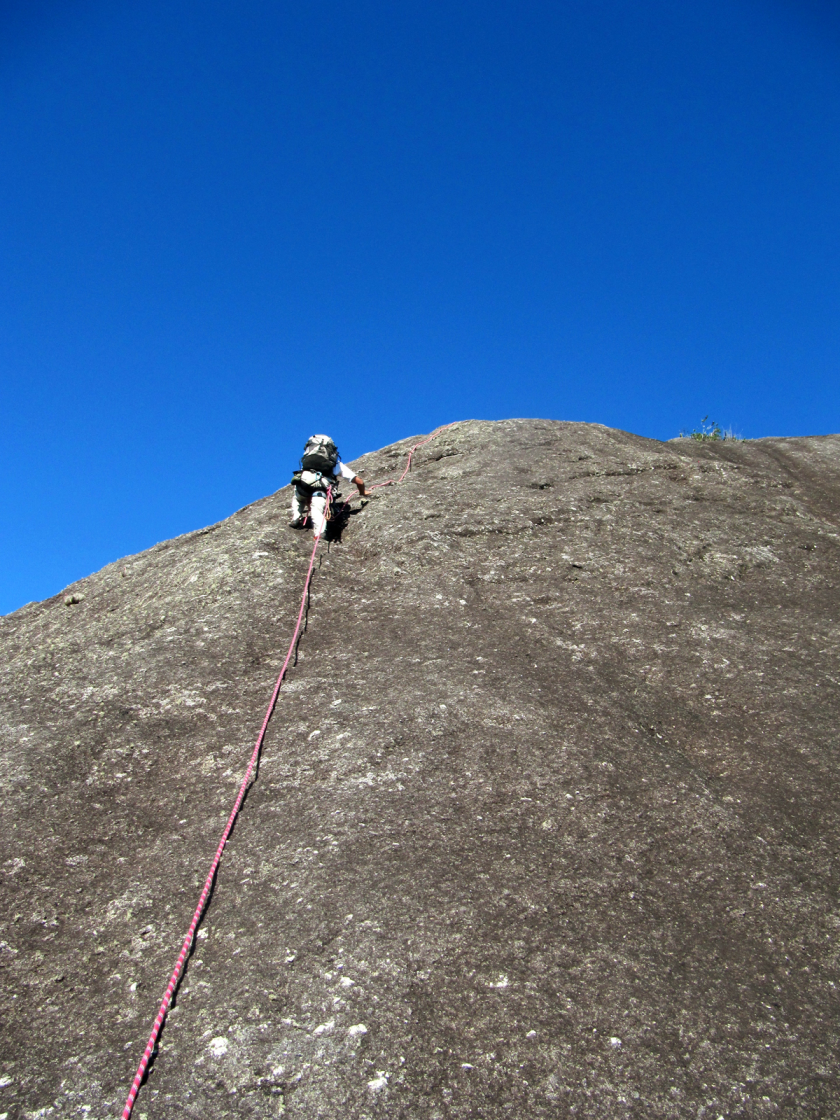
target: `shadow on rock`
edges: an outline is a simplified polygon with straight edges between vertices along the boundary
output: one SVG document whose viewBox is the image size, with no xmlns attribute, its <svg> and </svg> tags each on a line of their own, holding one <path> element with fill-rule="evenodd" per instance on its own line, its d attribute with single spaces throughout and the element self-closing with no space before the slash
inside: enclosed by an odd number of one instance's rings
<svg viewBox="0 0 840 1120">
<path fill-rule="evenodd" d="M 349 501 L 339 500 L 331 503 L 331 514 L 325 529 L 324 540 L 328 542 L 341 542 L 343 533 L 349 523 L 351 517 L 356 516 L 363 511 L 364 506 L 353 508 Z"/>
</svg>

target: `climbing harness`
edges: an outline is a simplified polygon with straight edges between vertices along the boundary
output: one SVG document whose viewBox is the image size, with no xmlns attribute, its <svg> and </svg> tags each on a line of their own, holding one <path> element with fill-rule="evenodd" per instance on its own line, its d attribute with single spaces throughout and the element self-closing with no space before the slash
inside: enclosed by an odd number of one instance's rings
<svg viewBox="0 0 840 1120">
<path fill-rule="evenodd" d="M 204 883 L 200 897 L 161 1003 L 147 1044 L 133 1081 L 122 1115 L 121 1120 L 130 1120 L 135 1101 L 153 1055 L 173 997 L 182 977 L 185 964 L 191 950 L 198 925 L 204 913 L 223 852 L 251 782 L 252 775 L 257 764 L 268 725 L 276 705 L 283 680 L 292 657 L 301 631 L 317 551 L 323 531 L 315 535 L 294 632 L 282 667 L 275 684 L 260 731 L 237 796 Z M 410 470 L 414 452 L 429 443 L 442 431 L 455 425 L 449 423 L 437 429 L 426 439 L 411 447 L 405 469 L 398 479 L 389 479 L 369 487 L 373 490 L 402 482 Z M 326 510 L 329 511 L 333 488 L 328 486 Z"/>
<path fill-rule="evenodd" d="M 302 470 L 294 472 L 291 483 L 308 495 L 316 492 L 324 492 L 329 484 L 325 475 L 320 472 L 311 470 Z"/>
<path fill-rule="evenodd" d="M 297 485 L 301 485 L 310 490 L 325 489 L 327 484 L 324 480 L 325 476 L 320 472 L 312 470 L 301 470 L 293 474 L 293 482 Z"/>
</svg>

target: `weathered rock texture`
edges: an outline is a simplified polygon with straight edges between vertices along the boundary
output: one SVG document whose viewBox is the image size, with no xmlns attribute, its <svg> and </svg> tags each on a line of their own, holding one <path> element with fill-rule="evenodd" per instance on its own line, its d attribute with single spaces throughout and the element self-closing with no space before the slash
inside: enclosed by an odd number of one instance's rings
<svg viewBox="0 0 840 1120">
<path fill-rule="evenodd" d="M 270 727 L 258 780 L 246 801 L 153 1071 L 138 1100 L 137 1118 L 442 1118 L 838 1116 L 838 801 L 840 437 L 707 444 L 651 441 L 598 426 L 524 420 L 462 423 L 421 451 L 405 484 L 383 491 L 322 554 L 300 651 Z M 287 489 L 219 523 L 108 567 L 57 596 L 2 619 L 2 1021 L 0 1113 L 9 1118 L 118 1116 L 265 708 L 296 614 L 311 538 L 286 529 Z M 359 461 L 366 478 L 391 475 L 404 460 L 409 440 Z"/>
</svg>

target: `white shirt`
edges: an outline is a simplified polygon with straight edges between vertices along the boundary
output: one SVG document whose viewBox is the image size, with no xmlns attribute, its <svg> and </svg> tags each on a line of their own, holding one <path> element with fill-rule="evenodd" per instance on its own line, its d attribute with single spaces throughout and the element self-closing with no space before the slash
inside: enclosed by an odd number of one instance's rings
<svg viewBox="0 0 840 1120">
<path fill-rule="evenodd" d="M 339 477 L 344 478 L 352 482 L 356 476 L 355 472 L 345 465 L 343 461 L 339 461 L 333 473 L 333 478 Z"/>
</svg>

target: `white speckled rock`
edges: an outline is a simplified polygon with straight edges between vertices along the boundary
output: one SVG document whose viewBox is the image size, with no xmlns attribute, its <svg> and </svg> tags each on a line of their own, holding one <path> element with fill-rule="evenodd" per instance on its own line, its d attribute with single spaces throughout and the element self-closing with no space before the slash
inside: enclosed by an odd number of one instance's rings
<svg viewBox="0 0 840 1120">
<path fill-rule="evenodd" d="M 840 437 L 732 443 L 655 442 L 598 426 L 519 420 L 460 424 L 423 449 L 402 488 L 382 490 L 321 554 L 300 651 L 270 727 L 259 774 L 231 839 L 199 938 L 135 1116 L 158 1120 L 285 1116 L 289 1120 L 722 1117 L 837 1116 L 838 988 L 836 909 L 840 847 L 838 812 Z M 287 489 L 215 525 L 114 564 L 51 599 L 0 619 L 0 722 L 2 775 L 0 1113 L 49 1117 L 118 1116 L 258 729 L 293 626 L 311 538 L 287 529 Z M 364 478 L 388 476 L 404 459 L 410 440 L 359 460 Z"/>
</svg>

